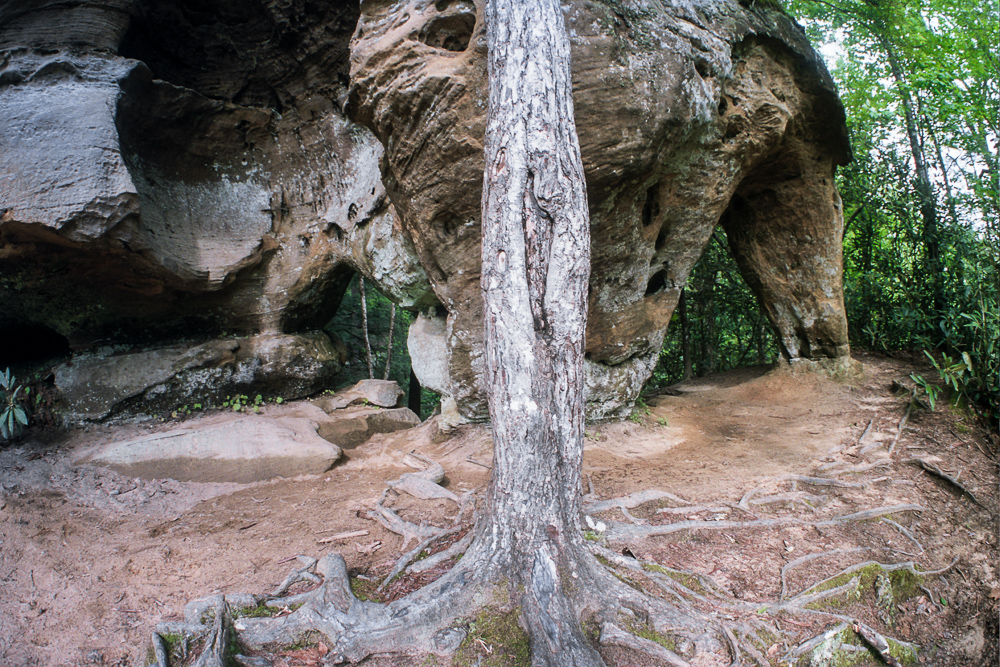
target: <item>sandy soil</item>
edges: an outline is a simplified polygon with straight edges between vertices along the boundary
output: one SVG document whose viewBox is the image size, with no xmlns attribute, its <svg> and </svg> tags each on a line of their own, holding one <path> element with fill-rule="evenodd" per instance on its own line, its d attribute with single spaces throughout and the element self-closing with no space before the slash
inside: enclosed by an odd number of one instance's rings
<svg viewBox="0 0 1000 667">
<path fill-rule="evenodd" d="M 870 508 L 910 503 L 925 509 L 891 516 L 910 537 L 886 521 L 857 522 L 831 528 L 807 527 L 702 529 L 607 546 L 675 568 L 709 576 L 736 599 L 766 602 L 781 596 L 781 567 L 806 554 L 826 554 L 788 571 L 788 596 L 861 560 L 912 562 L 925 571 L 951 567 L 889 613 L 878 614 L 867 595 L 842 610 L 899 639 L 919 644 L 924 665 L 998 665 L 998 450 L 1000 439 L 980 429 L 963 413 L 947 406 L 912 412 L 890 459 L 887 455 L 910 397 L 890 391 L 891 382 L 914 371 L 933 375 L 920 361 L 864 357 L 866 378 L 855 387 L 815 377 L 746 369 L 680 384 L 677 395 L 653 396 L 626 422 L 588 427 L 585 471 L 592 493 L 603 500 L 650 488 L 668 491 L 692 503 L 649 503 L 629 511 L 636 521 L 657 524 L 687 520 L 742 520 L 797 515 L 805 519 L 844 515 Z M 96 446 L 157 427 L 134 425 L 40 434 L 0 451 L 0 665 L 142 665 L 151 631 L 160 620 L 179 619 L 185 602 L 217 592 L 264 592 L 275 587 L 291 569 L 297 553 L 318 557 L 332 549 L 343 553 L 354 573 L 384 574 L 400 555 L 401 539 L 366 516 L 392 479 L 409 470 L 402 456 L 413 449 L 443 464 L 448 487 L 457 493 L 485 488 L 491 454 L 490 432 L 481 427 L 463 427 L 445 435 L 433 421 L 413 430 L 374 438 L 325 475 L 246 485 L 181 483 L 170 480 L 135 480 L 77 461 Z M 458 510 L 452 501 L 421 501 L 403 495 L 388 501 L 409 521 L 448 525 Z M 777 620 L 787 635 L 803 641 L 831 625 L 819 618 Z M 960 480 L 977 502 L 913 462 L 918 457 Z M 823 476 L 856 484 L 844 487 L 815 486 L 786 479 L 790 475 Z M 797 501 L 769 502 L 771 496 L 807 490 L 809 505 Z M 322 544 L 331 534 L 366 529 L 366 536 Z M 595 517 L 608 522 L 626 520 L 619 509 Z M 766 657 L 775 664 L 787 646 L 774 645 Z M 606 659 L 629 665 L 627 654 L 609 652 Z M 302 655 L 298 664 L 317 664 Z M 858 443 L 870 420 L 871 432 Z"/>
</svg>

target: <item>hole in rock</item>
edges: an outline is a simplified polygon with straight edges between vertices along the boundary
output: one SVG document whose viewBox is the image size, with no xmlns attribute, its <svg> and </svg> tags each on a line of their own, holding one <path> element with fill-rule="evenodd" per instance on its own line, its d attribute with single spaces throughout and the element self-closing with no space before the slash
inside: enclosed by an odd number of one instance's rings
<svg viewBox="0 0 1000 667">
<path fill-rule="evenodd" d="M 43 325 L 30 323 L 6 324 L 0 327 L 0 369 L 52 359 L 69 354 L 70 346 L 67 339 L 55 331 Z"/>
<path fill-rule="evenodd" d="M 660 292 L 666 288 L 666 270 L 662 270 L 657 272 L 652 276 L 647 284 L 645 295 L 650 296 Z"/>
<path fill-rule="evenodd" d="M 401 389 L 407 392 L 409 399 L 404 401 L 419 416 L 429 416 L 440 403 L 440 396 L 431 390 L 421 387 L 413 372 L 408 347 L 409 329 L 417 315 L 396 306 L 394 315 L 392 301 L 369 280 L 364 281 L 365 300 L 361 299 L 360 282 L 355 274 L 341 293 L 336 312 L 323 328 L 336 345 L 341 345 L 347 361 L 337 377 L 338 386 L 347 386 L 369 377 L 365 331 L 363 322 L 367 321 L 367 341 L 372 357 L 372 374 L 374 378 L 395 380 Z M 385 368 L 388 360 L 388 374 Z"/>
<path fill-rule="evenodd" d="M 657 220 L 660 214 L 659 193 L 659 184 L 657 183 L 647 189 L 645 201 L 642 210 L 642 223 L 643 227 L 647 227 Z"/>
<path fill-rule="evenodd" d="M 467 48 L 471 39 L 476 19 L 475 14 L 463 13 L 438 16 L 427 23 L 420 32 L 418 39 L 429 46 L 453 52 L 461 52 Z"/>
</svg>

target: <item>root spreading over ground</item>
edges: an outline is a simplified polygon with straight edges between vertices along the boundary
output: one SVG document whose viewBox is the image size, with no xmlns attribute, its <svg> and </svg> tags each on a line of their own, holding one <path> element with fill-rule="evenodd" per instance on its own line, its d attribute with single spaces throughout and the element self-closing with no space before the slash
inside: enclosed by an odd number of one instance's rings
<svg viewBox="0 0 1000 667">
<path fill-rule="evenodd" d="M 236 664 L 293 667 L 361 661 L 366 665 L 529 665 L 531 644 L 548 635 L 610 665 L 740 665 L 917 663 L 978 667 L 996 662 L 997 564 L 996 444 L 958 411 L 909 408 L 910 396 L 889 393 L 890 380 L 912 370 L 896 361 L 866 358 L 869 380 L 857 390 L 823 382 L 805 387 L 790 378 L 739 372 L 690 384 L 679 395 L 649 400 L 651 413 L 634 422 L 589 428 L 580 539 L 559 536 L 548 553 L 533 559 L 523 581 L 495 559 L 475 527 L 489 470 L 488 435 L 474 428 L 436 435 L 433 426 L 372 441 L 326 477 L 220 488 L 121 479 L 108 471 L 72 464 L 63 444 L 0 451 L 0 575 L 6 595 L 0 602 L 0 663 L 15 665 Z M 546 626 L 546 618 L 573 619 L 572 627 Z M 98 428 L 89 437 L 117 437 Z M 424 481 L 450 492 L 439 496 Z"/>
</svg>

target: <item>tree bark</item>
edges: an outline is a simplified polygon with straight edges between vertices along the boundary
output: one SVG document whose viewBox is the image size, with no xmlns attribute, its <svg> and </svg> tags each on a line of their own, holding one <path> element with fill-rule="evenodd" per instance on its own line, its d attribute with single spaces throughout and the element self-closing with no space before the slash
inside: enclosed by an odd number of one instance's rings
<svg viewBox="0 0 1000 667">
<path fill-rule="evenodd" d="M 687 309 L 687 305 L 686 288 L 681 290 L 678 306 L 680 317 L 682 345 L 683 369 L 683 380 L 690 380 L 693 376 L 693 361 L 691 343 L 691 332 Z"/>
<path fill-rule="evenodd" d="M 364 337 L 368 375 L 369 379 L 374 379 L 374 371 L 368 324 L 366 294 L 365 282 L 363 276 L 359 276 L 358 286 L 360 297 L 362 322 L 362 326 Z"/>
<path fill-rule="evenodd" d="M 483 200 L 482 285 L 485 304 L 487 383 L 495 446 L 493 473 L 484 515 L 477 530 L 477 542 L 498 574 L 511 580 L 512 590 L 519 590 L 523 617 L 532 640 L 534 665 L 603 665 L 585 638 L 563 588 L 563 577 L 575 575 L 583 549 L 579 523 L 583 440 L 583 356 L 590 260 L 589 218 L 583 169 L 574 121 L 570 67 L 570 45 L 558 0 L 489 0 L 486 7 L 489 87 Z"/>
<path fill-rule="evenodd" d="M 892 76 L 898 88 L 901 102 L 903 107 L 906 132 L 910 146 L 915 170 L 914 184 L 924 225 L 922 236 L 927 257 L 927 268 L 930 277 L 934 309 L 939 311 L 944 307 L 940 276 L 941 271 L 940 242 L 939 226 L 936 202 L 923 149 L 918 130 L 914 106 L 901 65 L 892 44 L 885 36 L 879 35 L 878 39 L 886 54 Z"/>
<path fill-rule="evenodd" d="M 393 341 L 394 328 L 396 313 L 396 303 L 391 304 L 389 331 L 388 332 L 388 340 L 386 350 L 386 359 L 383 380 L 388 380 L 389 378 Z"/>
</svg>

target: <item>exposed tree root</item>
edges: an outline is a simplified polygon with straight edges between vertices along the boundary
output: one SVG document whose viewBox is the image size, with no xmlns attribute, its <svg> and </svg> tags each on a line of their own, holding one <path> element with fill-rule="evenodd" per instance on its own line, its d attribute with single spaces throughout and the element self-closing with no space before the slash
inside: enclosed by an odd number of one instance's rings
<svg viewBox="0 0 1000 667">
<path fill-rule="evenodd" d="M 368 517 L 378 521 L 388 530 L 401 536 L 403 540 L 400 549 L 405 551 L 410 541 L 415 539 L 419 541 L 430 539 L 439 536 L 443 530 L 432 526 L 418 525 L 404 520 L 393 510 L 384 505 L 386 493 L 382 497 L 373 510 L 368 512 Z"/>
<path fill-rule="evenodd" d="M 611 623 L 606 623 L 601 626 L 600 643 L 604 645 L 617 645 L 636 650 L 652 657 L 660 659 L 676 667 L 690 667 L 690 663 L 668 649 L 651 640 L 640 637 L 625 631 Z"/>
<path fill-rule="evenodd" d="M 795 525 L 819 528 L 828 527 L 858 521 L 863 521 L 896 513 L 909 511 L 920 512 L 924 509 L 920 505 L 906 504 L 871 509 L 823 520 L 808 521 L 795 517 L 784 517 L 772 519 L 761 519 L 746 521 L 711 521 L 691 520 L 659 525 L 634 525 L 630 526 L 616 522 L 611 523 L 608 529 L 608 539 L 627 540 L 641 539 L 657 535 L 664 535 L 687 530 L 733 530 L 759 528 L 770 528 Z"/>
<path fill-rule="evenodd" d="M 888 450 L 888 455 L 891 457 L 899 440 L 902 435 L 914 404 L 912 397 L 910 402 L 909 402 L 905 413 L 898 425 L 896 434 Z"/>
<path fill-rule="evenodd" d="M 595 647 L 603 645 L 623 647 L 675 667 L 688 666 L 699 653 L 726 655 L 731 664 L 769 665 L 774 656 L 761 652 L 760 639 L 790 637 L 778 627 L 807 627 L 791 619 L 802 617 L 840 623 L 834 629 L 790 649 L 784 659 L 794 661 L 831 644 L 843 651 L 873 651 L 884 658 L 876 633 L 854 645 L 845 636 L 862 637 L 852 618 L 815 606 L 840 597 L 856 598 L 868 567 L 886 573 L 904 569 L 921 578 L 947 570 L 921 571 L 912 562 L 883 564 L 872 560 L 855 564 L 793 595 L 789 593 L 788 572 L 809 562 L 869 551 L 899 551 L 885 546 L 836 549 L 799 557 L 781 568 L 781 594 L 775 602 L 743 602 L 718 586 L 710 577 L 623 555 L 604 546 L 605 539 L 629 541 L 683 531 L 761 529 L 800 526 L 826 528 L 879 518 L 923 552 L 923 547 L 906 528 L 888 517 L 898 513 L 923 511 L 918 505 L 885 506 L 828 518 L 809 520 L 794 516 L 745 520 L 686 520 L 660 525 L 640 524 L 626 510 L 665 499 L 682 506 L 657 510 L 661 515 L 743 511 L 778 503 L 800 504 L 814 512 L 828 497 L 798 490 L 761 496 L 755 489 L 737 501 L 700 506 L 663 491 L 648 491 L 601 502 L 590 496 L 583 509 L 590 514 L 618 509 L 635 524 L 612 522 L 599 542 L 564 542 L 561 547 L 538 548 L 522 579 L 511 579 L 512 567 L 497 558 L 480 526 L 442 552 L 417 560 L 435 542 L 463 530 L 464 503 L 452 528 L 417 525 L 404 520 L 381 499 L 369 515 L 403 538 L 403 548 L 416 539 L 417 545 L 402 555 L 377 590 L 383 590 L 395 577 L 429 572 L 465 554 L 446 574 L 405 597 L 384 604 L 361 600 L 353 593 L 343 557 L 332 553 L 318 560 L 299 555 L 299 564 L 269 596 L 217 596 L 188 606 L 184 623 L 163 623 L 152 643 L 158 667 L 169 667 L 169 652 L 157 638 L 168 633 L 205 644 L 198 666 L 224 665 L 237 641 L 253 655 L 236 658 L 241 664 L 268 667 L 267 652 L 298 643 L 322 641 L 329 650 L 324 659 L 327 664 L 353 663 L 380 654 L 454 654 L 469 637 L 468 622 L 481 609 L 516 609 L 533 645 L 533 665 L 545 667 L 598 667 L 603 664 Z M 784 481 L 848 488 L 864 486 L 832 479 L 794 476 Z M 287 595 L 295 584 L 303 581 L 316 586 L 307 592 Z M 427 477 L 428 482 L 441 472 L 422 459 Z"/>
<path fill-rule="evenodd" d="M 967 496 L 970 500 L 981 508 L 986 509 L 985 505 L 982 504 L 975 495 L 956 478 L 951 476 L 944 472 L 937 466 L 929 462 L 919 458 L 914 458 L 908 462 L 915 465 L 932 475 L 947 482 L 963 495 Z"/>
<path fill-rule="evenodd" d="M 312 572 L 318 561 L 311 557 L 300 555 L 295 558 L 305 567 L 292 571 L 275 590 L 270 593 L 268 597 L 275 598 L 279 598 L 285 595 L 292 585 L 301 581 L 305 581 L 315 584 L 321 583 L 321 579 Z"/>
</svg>

